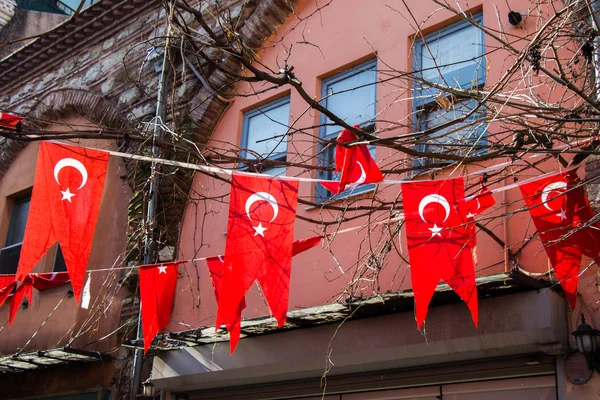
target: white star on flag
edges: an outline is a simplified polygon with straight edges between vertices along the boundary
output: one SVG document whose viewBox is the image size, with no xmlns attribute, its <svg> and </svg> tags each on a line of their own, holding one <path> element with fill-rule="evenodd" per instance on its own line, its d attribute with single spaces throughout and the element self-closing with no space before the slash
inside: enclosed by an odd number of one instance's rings
<svg viewBox="0 0 600 400">
<path fill-rule="evenodd" d="M 61 200 L 66 200 L 72 203 L 71 198 L 75 196 L 75 194 L 73 194 L 70 192 L 70 188 L 67 188 L 66 191 L 61 191 L 62 196 Z"/>
<path fill-rule="evenodd" d="M 567 219 L 566 213 L 564 209 L 562 208 L 561 207 L 560 213 L 556 214 L 556 216 L 560 217 L 561 221 L 565 221 L 563 220 Z"/>
<path fill-rule="evenodd" d="M 252 228 L 256 231 L 255 232 L 254 236 L 260 235 L 260 236 L 264 237 L 264 232 L 265 232 L 267 228 L 265 228 L 261 225 L 263 224 L 259 222 L 259 225 Z"/>
<path fill-rule="evenodd" d="M 167 266 L 162 265 L 158 267 L 159 271 L 159 274 L 167 274 L 167 270 L 166 272 Z"/>
<path fill-rule="evenodd" d="M 443 228 L 437 227 L 437 226 L 434 222 L 434 226 L 432 228 L 428 228 L 432 233 L 432 237 L 436 236 L 440 236 L 441 238 L 441 233 L 440 233 Z"/>
</svg>

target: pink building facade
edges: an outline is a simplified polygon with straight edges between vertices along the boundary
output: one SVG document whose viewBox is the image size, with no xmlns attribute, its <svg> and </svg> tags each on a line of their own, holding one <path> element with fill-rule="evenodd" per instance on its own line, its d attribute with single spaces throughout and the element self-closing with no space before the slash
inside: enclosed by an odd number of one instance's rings
<svg viewBox="0 0 600 400">
<path fill-rule="evenodd" d="M 582 311 L 595 321 L 597 294 L 595 272 L 587 271 L 581 277 L 578 308 L 573 313 L 563 298 L 533 275 L 546 273 L 551 267 L 537 238 L 523 247 L 524 239 L 536 232 L 527 212 L 516 212 L 524 206 L 517 188 L 494 194 L 496 204 L 483 223 L 492 235 L 478 231 L 478 282 L 480 305 L 480 327 L 474 328 L 467 307 L 440 285 L 422 332 L 416 330 L 404 230 L 399 237 L 388 238 L 398 224 L 376 224 L 399 215 L 392 207 L 364 218 L 360 206 L 372 206 L 374 198 L 394 203 L 400 191 L 399 184 L 369 186 L 337 199 L 323 199 L 327 195 L 313 182 L 300 182 L 295 235 L 296 240 L 321 233 L 327 224 L 327 233 L 363 225 L 362 229 L 339 235 L 293 258 L 287 329 L 277 331 L 257 287 L 249 290 L 241 340 L 235 353 L 230 356 L 226 333 L 214 334 L 216 306 L 209 274 L 203 260 L 181 266 L 170 331 L 188 345 L 158 354 L 153 363 L 152 379 L 156 387 L 181 399 L 221 398 L 234 399 L 300 398 L 369 399 L 449 398 L 454 399 L 536 398 L 545 399 L 588 398 L 600 385 L 598 375 L 582 387 L 570 384 L 565 377 L 565 358 L 573 349 L 572 332 Z M 317 11 L 320 2 L 302 1 L 268 42 L 260 61 L 275 71 L 289 64 L 305 90 L 351 124 L 358 124 L 383 138 L 412 133 L 415 124 L 436 124 L 435 94 L 406 81 L 401 85 L 389 78 L 398 72 L 426 68 L 431 62 L 414 27 L 418 24 L 426 40 L 447 60 L 477 59 L 440 72 L 461 85 L 490 88 L 503 77 L 509 56 L 492 37 L 433 2 L 410 2 L 390 3 L 337 0 Z M 248 96 L 236 98 L 219 122 L 209 145 L 224 150 L 250 149 L 244 154 L 257 154 L 288 163 L 316 165 L 331 156 L 318 140 L 337 137 L 340 126 L 317 127 L 327 120 L 311 109 L 296 91 L 283 87 L 255 94 L 263 88 L 241 82 L 235 90 Z M 189 197 L 212 199 L 188 203 L 182 226 L 179 259 L 203 258 L 225 253 L 229 184 L 198 173 Z M 520 2 L 459 2 L 464 12 L 486 27 L 496 27 L 512 9 L 526 14 L 526 6 Z M 514 46 L 526 46 L 526 38 L 553 9 L 550 4 L 536 9 L 542 17 L 528 16 L 519 28 L 502 21 L 506 34 L 515 36 Z M 488 161 L 473 165 L 440 169 L 435 178 L 464 176 L 468 195 L 478 191 L 478 171 L 493 164 Z M 420 162 L 399 152 L 380 147 L 371 151 L 382 170 Z M 262 170 L 268 174 L 327 179 L 332 176 L 290 165 Z M 333 224 L 342 212 L 305 204 L 327 200 L 353 219 L 338 226 Z M 480 138 L 501 128 L 493 123 L 471 127 Z M 557 162 L 543 164 L 545 171 L 559 170 Z M 508 174 L 496 187 L 514 183 Z M 469 108 L 469 104 L 456 104 L 457 113 Z M 519 177 L 524 179 L 535 176 L 529 170 Z M 382 250 L 383 243 L 394 247 L 393 251 Z M 410 179 L 409 174 L 385 178 Z M 424 118 L 415 122 L 415 110 Z M 284 140 L 264 140 L 275 135 Z M 381 259 L 369 260 L 376 253 Z"/>
</svg>

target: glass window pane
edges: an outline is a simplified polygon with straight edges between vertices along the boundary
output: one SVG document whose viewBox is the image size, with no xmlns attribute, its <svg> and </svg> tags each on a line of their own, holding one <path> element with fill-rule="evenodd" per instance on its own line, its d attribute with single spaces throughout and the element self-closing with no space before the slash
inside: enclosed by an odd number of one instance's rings
<svg viewBox="0 0 600 400">
<path fill-rule="evenodd" d="M 13 245 L 9 247 L 6 247 L 0 250 L 0 274 L 16 274 L 17 269 L 20 257 L 21 245 L 20 244 L 16 245 Z"/>
<path fill-rule="evenodd" d="M 29 197 L 14 201 L 6 244 L 8 246 L 22 242 L 23 240 L 28 214 L 30 202 L 30 197 Z"/>
<path fill-rule="evenodd" d="M 57 244 L 56 254 L 55 255 L 53 267 L 52 272 L 63 272 L 67 271 L 66 265 L 62 252 L 61 248 L 59 244 Z"/>
<path fill-rule="evenodd" d="M 452 123 L 448 126 L 438 130 L 429 135 L 424 147 L 425 151 L 436 152 L 449 152 L 465 154 L 471 149 L 468 146 L 475 144 L 482 145 L 486 144 L 485 137 L 485 126 L 483 121 L 476 122 L 484 117 L 483 111 L 479 110 L 464 121 Z M 474 109 L 477 105 L 476 100 L 469 100 L 454 104 L 452 108 L 447 110 L 440 107 L 435 108 L 431 110 L 424 110 L 420 111 L 418 119 L 419 131 L 426 131 L 432 129 L 461 117 Z M 450 146 L 450 144 L 456 144 L 456 146 Z"/>
<path fill-rule="evenodd" d="M 277 158 L 283 158 L 287 152 L 287 137 L 286 133 L 288 129 L 289 117 L 289 101 L 273 108 L 268 108 L 268 105 L 252 112 L 245 119 L 247 126 L 244 131 L 246 132 L 246 148 L 252 151 L 247 153 L 247 158 L 257 158 L 256 153 L 262 157 Z"/>
<path fill-rule="evenodd" d="M 331 83 L 324 82 L 324 88 L 325 106 L 332 112 L 341 118 L 350 125 L 362 124 L 375 119 L 376 109 L 376 74 L 375 65 L 367 70 L 349 76 L 341 80 L 335 80 L 335 77 L 331 79 Z M 340 127 L 334 125 L 325 127 L 325 137 L 334 136 L 340 131 Z M 327 123 L 332 123 L 328 118 Z"/>
<path fill-rule="evenodd" d="M 61 2 L 73 10 L 77 10 L 78 7 L 82 0 L 61 0 Z M 87 7 L 94 3 L 94 0 L 85 0 L 83 5 L 82 10 Z"/>
<path fill-rule="evenodd" d="M 440 76 L 451 76 L 450 72 L 459 72 L 460 69 L 471 64 L 478 64 L 484 60 L 480 57 L 483 53 L 483 45 L 481 31 L 476 27 L 472 25 L 465 25 L 463 28 L 440 37 L 429 37 L 426 41 L 427 46 L 421 42 L 421 60 L 420 65 L 423 70 L 422 75 L 424 79 L 436 82 Z M 459 81 L 445 81 L 449 85 L 453 85 L 460 84 L 461 81 L 476 79 L 476 77 L 469 76 Z"/>
<path fill-rule="evenodd" d="M 462 21 L 444 28 L 425 37 L 425 40 L 419 38 L 415 42 L 414 60 L 413 64 L 415 75 L 435 84 L 448 85 L 453 87 L 468 88 L 479 86 L 485 84 L 486 66 L 484 36 L 482 31 L 477 27 L 466 21 Z M 431 86 L 426 83 L 415 80 L 413 95 L 413 106 L 417 108 L 433 101 L 435 97 L 441 95 L 443 90 Z M 474 22 L 483 25 L 483 17 L 481 13 L 473 17 Z"/>
</svg>

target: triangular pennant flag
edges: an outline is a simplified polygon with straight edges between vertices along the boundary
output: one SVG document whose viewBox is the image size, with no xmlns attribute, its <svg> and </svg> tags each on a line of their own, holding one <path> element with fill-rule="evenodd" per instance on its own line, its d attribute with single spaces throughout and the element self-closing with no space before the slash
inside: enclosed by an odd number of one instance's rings
<svg viewBox="0 0 600 400">
<path fill-rule="evenodd" d="M 294 256 L 312 248 L 316 246 L 320 243 L 324 236 L 318 235 L 307 238 L 295 240 L 292 247 L 292 256 Z"/>
<path fill-rule="evenodd" d="M 469 245 L 469 236 L 464 212 L 460 209 L 464 203 L 464 185 L 462 177 L 441 181 L 418 181 L 402 184 L 402 197 L 405 215 L 407 242 L 410 260 L 410 270 L 415 300 L 417 325 L 420 329 L 427 315 L 429 305 L 439 281 L 443 280 L 465 301 L 471 312 L 474 324 L 478 325 L 478 303 L 473 259 Z"/>
<path fill-rule="evenodd" d="M 0 306 L 2 306 L 15 288 L 17 284 L 16 275 L 0 275 Z"/>
<path fill-rule="evenodd" d="M 463 213 L 464 212 L 467 223 L 467 231 L 469 238 L 469 246 L 472 250 L 473 258 L 476 265 L 478 263 L 478 259 L 476 247 L 477 243 L 476 238 L 476 226 L 474 217 L 478 216 L 491 207 L 495 205 L 495 201 L 491 191 L 484 187 L 476 196 L 469 200 L 465 201 Z"/>
<path fill-rule="evenodd" d="M 142 322 L 144 346 L 144 353 L 147 352 L 155 336 L 168 325 L 170 321 L 175 292 L 178 276 L 178 265 L 185 261 L 176 261 L 168 263 L 147 265 L 141 266 L 139 270 L 140 282 L 140 297 L 142 313 Z"/>
<path fill-rule="evenodd" d="M 10 309 L 9 326 L 12 326 L 16 314 L 21 305 L 24 295 L 27 299 L 31 308 L 32 302 L 32 289 L 45 290 L 54 288 L 66 283 L 70 280 L 67 272 L 58 272 L 56 273 L 36 273 L 27 275 L 25 279 L 20 284 L 15 292 L 13 297 L 10 302 Z"/>
<path fill-rule="evenodd" d="M 27 275 L 17 288 L 14 294 L 9 303 L 10 307 L 9 318 L 9 326 L 12 326 L 14 320 L 17 312 L 20 308 L 25 295 L 30 305 L 32 303 L 32 299 L 33 279 L 31 275 Z"/>
<path fill-rule="evenodd" d="M 219 255 L 219 256 L 210 257 L 206 259 L 207 265 L 208 266 L 214 293 L 217 303 L 219 302 L 225 265 L 224 256 Z M 303 239 L 295 240 L 293 243 L 292 255 L 294 256 L 318 245 L 322 239 L 324 237 L 319 235 Z M 239 312 L 246 308 L 245 297 L 240 304 Z"/>
<path fill-rule="evenodd" d="M 70 278 L 67 272 L 53 272 L 49 273 L 39 273 L 31 274 L 33 281 L 33 287 L 38 290 L 42 291 L 54 288 L 64 284 L 70 281 Z"/>
<path fill-rule="evenodd" d="M 9 128 L 14 129 L 18 127 L 22 122 L 23 121 L 23 117 L 7 113 L 1 113 L 0 111 L 0 128 Z"/>
<path fill-rule="evenodd" d="M 596 261 L 600 256 L 600 225 L 586 226 L 594 215 L 589 203 L 582 185 L 577 176 L 576 172 L 572 170 L 519 185 L 525 203 L 529 210 L 546 252 L 572 309 L 575 309 L 581 257 L 583 253 Z"/>
<path fill-rule="evenodd" d="M 232 353 L 239 341 L 241 318 L 239 311 L 246 292 L 256 279 L 261 286 L 262 291 L 272 314 L 277 320 L 280 327 L 285 323 L 288 304 L 294 225 L 298 193 L 298 180 L 246 176 L 234 174 L 232 180 L 222 290 L 218 306 L 216 324 L 217 328 L 224 322 L 230 334 L 230 348 Z"/>
<path fill-rule="evenodd" d="M 206 259 L 207 265 L 208 266 L 214 293 L 217 304 L 219 303 L 222 286 L 223 276 L 225 267 L 224 256 L 217 256 L 215 257 L 211 257 Z M 239 308 L 238 312 L 241 316 L 241 312 L 246 308 L 246 302 L 244 297 L 239 304 Z"/>
<path fill-rule="evenodd" d="M 41 142 L 29 212 L 17 273 L 17 280 L 23 280 L 29 274 L 47 251 L 58 241 L 61 247 L 67 269 L 72 283 L 75 299 L 79 301 L 80 296 L 101 202 L 108 161 L 108 153 L 81 148 Z"/>
</svg>

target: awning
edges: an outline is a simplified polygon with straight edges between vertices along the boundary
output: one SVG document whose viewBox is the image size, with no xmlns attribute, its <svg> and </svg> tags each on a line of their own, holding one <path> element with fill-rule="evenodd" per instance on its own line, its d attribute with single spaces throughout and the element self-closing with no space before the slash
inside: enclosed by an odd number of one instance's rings
<svg viewBox="0 0 600 400">
<path fill-rule="evenodd" d="M 474 327 L 468 309 L 446 285 L 439 285 L 423 331 L 417 331 L 414 314 L 414 301 L 412 292 L 387 293 L 377 297 L 292 311 L 288 315 L 289 321 L 283 329 L 277 330 L 275 321 L 270 318 L 243 321 L 242 332 L 247 338 L 241 341 L 234 355 L 230 357 L 226 332 L 212 327 L 165 335 L 154 348 L 158 351 L 153 362 L 152 380 L 157 389 L 179 392 L 302 380 L 307 379 L 318 383 L 328 359 L 328 376 L 371 373 L 390 370 L 410 371 L 416 368 L 436 369 L 439 365 L 470 362 L 497 360 L 509 357 L 526 357 L 525 366 L 529 357 L 561 355 L 569 351 L 569 334 L 565 300 L 552 290 L 555 286 L 551 281 L 534 279 L 520 270 L 478 278 L 479 312 L 479 327 Z"/>
<path fill-rule="evenodd" d="M 247 337 L 258 336 L 270 333 L 309 327 L 349 320 L 366 318 L 414 310 L 414 295 L 412 291 L 386 293 L 373 297 L 356 299 L 343 303 L 336 303 L 290 311 L 287 315 L 287 322 L 282 328 L 278 329 L 276 320 L 271 317 L 265 317 L 243 320 L 241 326 L 241 338 Z M 487 298 L 542 289 L 560 291 L 560 285 L 545 279 L 536 279 L 518 268 L 506 273 L 496 274 L 477 278 L 477 290 L 480 298 Z M 172 350 L 206 344 L 228 341 L 230 336 L 226 330 L 222 328 L 216 331 L 214 325 L 185 331 L 158 335 L 150 351 L 159 351 Z M 445 284 L 439 284 L 429 307 L 462 302 L 460 298 Z M 141 341 L 132 340 L 125 343 L 125 346 L 143 348 Z"/>
<path fill-rule="evenodd" d="M 16 373 L 33 371 L 38 369 L 75 363 L 103 362 L 112 360 L 112 356 L 98 352 L 87 351 L 66 346 L 62 348 L 47 350 L 43 350 L 25 353 L 18 353 L 11 355 L 0 357 L 0 372 L 4 374 L 9 373 Z"/>
</svg>

